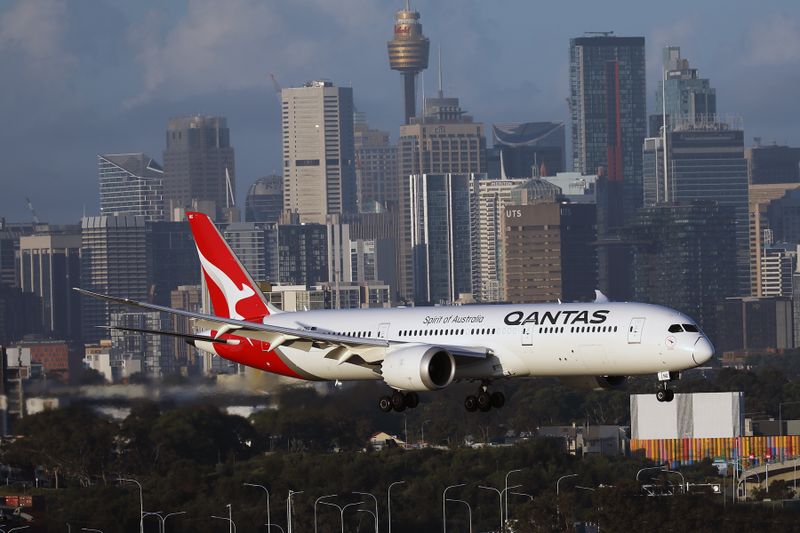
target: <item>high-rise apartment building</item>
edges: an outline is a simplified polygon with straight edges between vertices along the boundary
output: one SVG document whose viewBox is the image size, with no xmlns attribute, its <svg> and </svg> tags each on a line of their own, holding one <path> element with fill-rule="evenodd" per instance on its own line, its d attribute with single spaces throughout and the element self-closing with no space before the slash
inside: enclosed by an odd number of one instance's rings
<svg viewBox="0 0 800 533">
<path fill-rule="evenodd" d="M 679 122 L 692 124 L 705 122 L 714 119 L 717 113 L 716 104 L 716 91 L 710 84 L 710 80 L 706 78 L 700 78 L 696 68 L 691 68 L 687 59 L 681 58 L 680 47 L 665 47 L 662 53 L 662 61 L 663 75 L 655 93 L 654 114 L 650 116 L 650 137 L 656 137 L 661 135 L 660 128 L 664 114 L 666 114 L 668 127 L 672 127 Z"/>
<path fill-rule="evenodd" d="M 355 138 L 356 176 L 359 212 L 379 212 L 387 210 L 396 211 L 398 202 L 397 173 L 397 147 L 390 143 L 389 133 L 380 130 L 370 129 L 366 123 L 360 123 L 355 126 Z"/>
<path fill-rule="evenodd" d="M 401 300 L 415 301 L 412 256 L 409 246 L 411 238 L 411 202 L 409 176 L 428 174 L 474 174 L 486 172 L 486 143 L 483 124 L 474 122 L 460 106 L 457 98 L 445 98 L 440 91 L 438 97 L 426 99 L 423 116 L 412 119 L 411 124 L 401 126 L 398 144 L 398 191 L 399 195 L 398 218 L 398 290 Z"/>
<path fill-rule="evenodd" d="M 331 81 L 311 81 L 300 87 L 282 89 L 282 129 L 284 172 L 284 209 L 298 214 L 301 222 L 311 222 L 324 223 L 327 214 L 356 213 L 356 196 L 353 118 L 353 88 L 335 87 Z"/>
<path fill-rule="evenodd" d="M 265 225 L 252 222 L 227 224 L 223 230 L 223 237 L 236 255 L 241 263 L 255 281 L 263 281 L 268 280 L 267 272 L 265 232 Z"/>
<path fill-rule="evenodd" d="M 800 188 L 800 182 L 795 183 L 755 184 L 749 185 L 749 217 L 751 295 L 756 297 L 763 296 L 761 292 L 761 262 L 760 258 L 764 248 L 770 243 L 784 240 L 782 230 L 778 241 L 775 240 L 775 232 L 772 228 L 769 215 L 772 202 L 776 202 L 786 195 L 790 191 Z M 773 209 L 773 216 L 778 214 L 779 208 Z M 773 218 L 778 219 L 783 217 L 776 216 Z"/>
<path fill-rule="evenodd" d="M 793 292 L 793 275 L 796 269 L 797 259 L 797 249 L 785 246 L 773 245 L 765 248 L 759 256 L 760 272 L 759 296 L 767 297 L 776 296 L 784 296 L 791 297 Z"/>
<path fill-rule="evenodd" d="M 275 174 L 257 179 L 250 188 L 246 197 L 245 206 L 245 222 L 260 222 L 273 223 L 277 222 L 283 210 L 283 177 Z"/>
<path fill-rule="evenodd" d="M 731 206 L 735 211 L 736 251 L 735 271 L 738 282 L 737 292 L 725 296 L 749 295 L 751 283 L 750 276 L 750 252 L 747 163 L 744 157 L 743 130 L 721 122 L 707 122 L 702 125 L 675 124 L 667 136 L 667 174 L 665 179 L 663 168 L 664 154 L 661 138 L 648 138 L 644 145 L 644 159 L 646 163 L 644 171 L 644 197 L 647 205 L 657 205 L 662 203 L 683 204 L 704 200 L 717 202 L 720 206 Z"/>
<path fill-rule="evenodd" d="M 166 135 L 166 148 L 164 152 L 164 203 L 169 215 L 166 219 L 178 221 L 184 219 L 181 210 L 196 209 L 204 212 L 217 219 L 221 220 L 227 216 L 229 208 L 233 206 L 236 189 L 234 154 L 226 117 L 197 115 L 196 116 L 172 118 L 168 123 Z"/>
<path fill-rule="evenodd" d="M 114 329 L 111 333 L 112 345 L 115 351 L 122 354 L 122 358 L 140 359 L 143 364 L 143 371 L 152 377 L 163 377 L 167 375 L 177 373 L 179 366 L 174 350 L 175 346 L 174 339 L 166 335 L 155 335 L 134 331 Z M 172 331 L 173 323 L 173 317 L 169 313 L 153 311 L 139 312 L 116 311 L 111 313 L 110 320 L 110 326 L 116 327 L 156 331 Z"/>
<path fill-rule="evenodd" d="M 511 179 L 486 179 L 486 175 L 475 175 L 475 178 L 470 180 L 470 205 L 472 264 L 472 297 L 478 302 L 499 302 L 504 300 L 503 275 L 503 259 L 504 255 L 502 233 L 503 210 L 511 200 L 513 190 L 530 180 L 525 178 Z"/>
<path fill-rule="evenodd" d="M 573 171 L 598 175 L 597 208 L 599 285 L 612 300 L 625 300 L 630 298 L 630 256 L 628 250 L 618 244 L 617 234 L 631 218 L 635 210 L 642 205 L 642 158 L 641 147 L 647 132 L 644 37 L 617 37 L 610 33 L 588 34 L 570 40 L 570 102 Z"/>
<path fill-rule="evenodd" d="M 146 229 L 144 217 L 138 216 L 92 216 L 82 218 L 81 231 L 81 285 L 84 289 L 113 296 L 130 298 L 134 300 L 148 301 L 148 287 L 146 241 Z M 109 303 L 91 298 L 82 297 L 83 341 L 89 343 L 94 343 L 103 338 L 108 338 L 108 334 L 96 326 L 108 326 L 110 317 Z"/>
<path fill-rule="evenodd" d="M 160 221 L 165 219 L 164 203 L 163 168 L 150 157 L 143 153 L 127 153 L 125 154 L 110 154 L 98 155 L 100 202 L 100 214 L 105 215 L 120 215 L 143 216 L 146 221 Z"/>
<path fill-rule="evenodd" d="M 49 232 L 20 237 L 20 285 L 23 292 L 33 293 L 41 298 L 42 326 L 47 335 L 54 339 L 77 340 L 81 339 L 81 314 L 80 295 L 71 289 L 81 286 L 81 230 L 76 226 L 72 232 Z"/>
<path fill-rule="evenodd" d="M 435 304 L 456 302 L 463 295 L 471 294 L 470 209 L 470 182 L 475 176 L 463 174 L 424 174 L 409 176 L 410 230 L 410 247 L 412 255 L 415 303 Z"/>
</svg>

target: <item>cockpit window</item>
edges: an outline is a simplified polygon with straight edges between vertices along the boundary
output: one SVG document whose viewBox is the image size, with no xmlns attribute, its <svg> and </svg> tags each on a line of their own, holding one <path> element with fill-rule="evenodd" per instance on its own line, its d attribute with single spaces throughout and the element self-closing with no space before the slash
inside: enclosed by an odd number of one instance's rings
<svg viewBox="0 0 800 533">
<path fill-rule="evenodd" d="M 680 324 L 674 324 L 669 326 L 668 331 L 671 333 L 676 333 L 684 331 Z"/>
<path fill-rule="evenodd" d="M 699 332 L 699 331 L 698 327 L 692 324 L 683 324 L 683 328 L 688 332 Z"/>
</svg>

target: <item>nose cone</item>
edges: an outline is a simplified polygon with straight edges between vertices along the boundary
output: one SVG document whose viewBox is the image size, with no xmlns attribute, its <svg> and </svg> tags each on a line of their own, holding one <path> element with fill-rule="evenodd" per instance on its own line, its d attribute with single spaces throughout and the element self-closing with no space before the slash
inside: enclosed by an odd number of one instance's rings
<svg viewBox="0 0 800 533">
<path fill-rule="evenodd" d="M 715 352 L 713 345 L 710 342 L 705 336 L 701 336 L 696 342 L 693 351 L 693 359 L 697 365 L 701 365 L 709 361 L 713 356 Z"/>
</svg>

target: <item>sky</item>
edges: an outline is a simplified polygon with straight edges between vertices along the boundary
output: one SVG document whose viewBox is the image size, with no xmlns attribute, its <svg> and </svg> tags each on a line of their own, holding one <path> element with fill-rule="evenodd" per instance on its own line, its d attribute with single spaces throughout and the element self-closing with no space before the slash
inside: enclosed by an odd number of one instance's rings
<svg viewBox="0 0 800 533">
<path fill-rule="evenodd" d="M 320 77 L 354 89 L 355 104 L 373 127 L 389 131 L 396 139 L 403 112 L 400 74 L 388 68 L 386 41 L 391 38 L 394 12 L 403 6 L 402 0 L 172 0 L 2 0 L 0 10 L 0 115 L 6 127 L 0 128 L 0 216 L 10 221 L 30 221 L 25 199 L 29 196 L 42 222 L 71 223 L 99 211 L 97 153 L 145 152 L 161 163 L 168 117 L 196 114 L 227 116 L 236 157 L 237 195 L 242 202 L 250 184 L 260 177 L 280 170 L 280 102 L 269 74 L 286 88 Z M 617 35 L 646 37 L 649 106 L 660 76 L 660 49 L 667 45 L 680 46 L 683 54 L 717 90 L 718 112 L 743 118 L 746 144 L 761 136 L 762 141 L 800 146 L 800 106 L 795 95 L 800 84 L 800 7 L 795 0 L 717 0 L 532 2 L 528 0 L 416 0 L 411 5 L 420 12 L 424 32 L 431 42 L 431 60 L 424 84 L 427 95 L 436 92 L 436 49 L 441 46 L 445 94 L 460 97 L 461 105 L 480 122 L 568 121 L 568 40 L 589 31 L 614 31 Z"/>
</svg>

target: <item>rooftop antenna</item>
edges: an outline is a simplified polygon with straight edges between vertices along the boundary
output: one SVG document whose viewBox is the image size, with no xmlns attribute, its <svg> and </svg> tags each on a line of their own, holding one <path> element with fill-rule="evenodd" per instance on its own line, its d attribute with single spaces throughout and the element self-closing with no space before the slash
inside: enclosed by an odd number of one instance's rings
<svg viewBox="0 0 800 533">
<path fill-rule="evenodd" d="M 500 151 L 500 168 L 501 180 L 506 180 L 507 178 L 504 167 L 504 163 L 503 150 L 501 146 Z"/>
<path fill-rule="evenodd" d="M 443 85 L 442 66 L 441 47 L 439 44 L 438 51 L 438 98 L 443 99 Z"/>
</svg>

